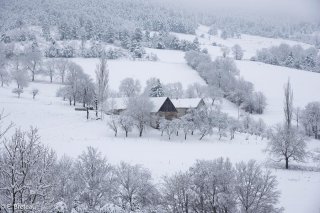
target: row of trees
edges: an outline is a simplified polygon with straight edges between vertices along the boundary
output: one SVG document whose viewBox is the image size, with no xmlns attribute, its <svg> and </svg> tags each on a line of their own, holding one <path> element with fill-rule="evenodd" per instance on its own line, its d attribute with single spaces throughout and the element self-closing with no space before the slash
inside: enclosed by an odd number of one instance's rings
<svg viewBox="0 0 320 213">
<path fill-rule="evenodd" d="M 236 104 L 240 108 L 242 108 L 246 111 L 250 113 L 255 113 L 262 114 L 266 106 L 266 99 L 264 95 L 260 92 L 254 92 L 254 88 L 252 83 L 246 81 L 242 78 L 237 78 L 239 71 L 236 66 L 232 58 L 226 57 L 217 57 L 213 62 L 208 54 L 201 52 L 194 51 L 186 52 L 185 58 L 189 66 L 196 70 L 199 74 L 208 84 L 212 91 L 217 91 L 217 94 L 220 94 Z"/>
<path fill-rule="evenodd" d="M 274 46 L 269 48 L 265 48 L 258 51 L 257 52 L 256 60 L 266 63 L 270 64 L 283 66 L 293 68 L 306 70 L 316 72 L 320 72 L 320 57 L 316 48 L 312 47 L 307 49 L 303 49 L 300 45 L 290 46 L 286 44 L 281 44 L 278 46 Z"/>
<path fill-rule="evenodd" d="M 231 162 L 222 158 L 211 161 L 198 161 L 186 172 L 179 172 L 171 176 L 167 176 L 157 185 L 153 182 L 151 172 L 139 165 L 131 165 L 123 162 L 115 166 L 107 162 L 105 157 L 96 149 L 90 147 L 76 159 L 65 156 L 58 159 L 55 152 L 42 145 L 37 129 L 31 128 L 28 132 L 17 129 L 10 139 L 3 139 L 2 144 L 0 163 L 0 202 L 8 204 L 0 207 L 3 211 L 13 213 L 20 210 L 11 207 L 21 204 L 29 207 L 32 212 L 77 213 L 87 212 L 91 213 L 132 212 L 159 212 L 229 212 L 238 211 L 250 213 L 265 212 L 279 212 L 283 210 L 277 208 L 279 195 L 276 178 L 269 171 L 265 171 L 253 160 L 246 163 L 242 162 L 233 166 Z"/>
<path fill-rule="evenodd" d="M 239 120 L 233 118 L 228 116 L 228 114 L 221 112 L 218 108 L 204 106 L 197 109 L 190 110 L 187 114 L 179 118 L 171 120 L 161 119 L 159 123 L 159 128 L 161 132 L 161 135 L 166 134 L 170 140 L 172 136 L 182 134 L 186 141 L 188 135 L 193 135 L 198 134 L 201 140 L 205 137 L 209 135 L 216 134 L 219 136 L 219 140 L 229 135 L 231 141 L 235 138 L 235 134 L 238 132 L 247 134 L 246 140 L 251 135 L 255 135 L 257 139 L 257 137 L 261 137 L 261 139 L 268 137 L 268 129 L 266 125 L 262 119 L 256 121 L 248 114 Z"/>
<path fill-rule="evenodd" d="M 109 128 L 113 131 L 116 137 L 120 131 L 124 132 L 126 137 L 136 128 L 138 131 L 140 137 L 150 126 L 158 127 L 161 132 L 161 135 L 166 134 L 169 140 L 175 135 L 177 136 L 182 135 L 186 141 L 188 136 L 198 134 L 201 141 L 206 136 L 211 135 L 216 132 L 219 136 L 219 140 L 223 137 L 227 137 L 229 132 L 230 139 L 233 140 L 237 131 L 238 132 L 247 133 L 247 140 L 250 135 L 263 138 L 268 137 L 268 128 L 261 118 L 256 122 L 248 113 L 239 120 L 230 117 L 215 106 L 209 106 L 205 105 L 197 108 L 189 110 L 187 114 L 180 118 L 169 120 L 162 118 L 152 114 L 153 105 L 147 96 L 142 95 L 128 98 L 124 111 L 119 112 L 114 109 L 114 103 L 112 98 L 108 101 L 107 112 L 111 113 L 107 122 Z"/>
<path fill-rule="evenodd" d="M 218 35 L 218 30 L 222 30 L 220 36 L 225 39 L 230 38 L 237 38 L 241 37 L 241 34 L 246 34 L 255 35 L 272 38 L 282 38 L 296 40 L 308 43 L 319 47 L 320 42 L 318 33 L 319 29 L 317 22 L 311 21 L 304 21 L 293 18 L 282 16 L 280 17 L 276 15 L 267 16 L 255 15 L 244 14 L 238 11 L 235 13 L 226 15 L 223 11 L 216 10 L 215 13 L 207 14 L 202 18 L 201 22 L 206 25 L 211 26 L 209 33 L 213 35 Z"/>
</svg>

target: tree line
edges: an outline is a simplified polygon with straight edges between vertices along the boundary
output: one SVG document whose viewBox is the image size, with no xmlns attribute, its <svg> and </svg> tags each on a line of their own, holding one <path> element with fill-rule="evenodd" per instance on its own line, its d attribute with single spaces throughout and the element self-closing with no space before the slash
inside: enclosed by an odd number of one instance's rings
<svg viewBox="0 0 320 213">
<path fill-rule="evenodd" d="M 201 77 L 205 80 L 209 87 L 211 87 L 212 93 L 220 94 L 229 100 L 237 105 L 239 109 L 242 108 L 247 112 L 252 113 L 262 114 L 264 111 L 267 104 L 266 102 L 266 98 L 262 92 L 255 92 L 253 84 L 247 81 L 242 78 L 238 78 L 239 72 L 232 58 L 226 57 L 217 57 L 213 62 L 209 55 L 205 52 L 194 51 L 190 51 L 185 53 L 185 58 L 189 66 L 190 66 L 198 72 Z"/>
<path fill-rule="evenodd" d="M 27 131 L 18 129 L 8 138 L 2 136 L 0 166 L 0 202 L 7 205 L 1 205 L 1 210 L 12 213 L 19 211 L 10 207 L 20 204 L 29 205 L 29 212 L 78 213 L 146 212 L 170 212 L 174 213 L 183 212 L 232 212 L 237 211 L 249 213 L 264 212 L 282 212 L 277 206 L 280 193 L 277 189 L 277 180 L 269 171 L 265 171 L 258 163 L 252 160 L 247 163 L 241 162 L 234 165 L 227 159 L 220 158 L 215 160 L 198 161 L 185 172 L 179 172 L 163 178 L 157 183 L 153 180 L 151 172 L 140 165 L 133 165 L 123 162 L 117 165 L 111 165 L 97 149 L 89 147 L 75 159 L 65 156 L 58 158 L 55 152 L 42 144 L 37 128 L 32 128 Z"/>
<path fill-rule="evenodd" d="M 257 51 L 257 55 L 251 60 L 257 60 L 269 64 L 283 66 L 287 67 L 315 72 L 320 72 L 320 57 L 316 48 L 312 47 L 308 48 L 309 49 L 304 49 L 299 45 L 290 46 L 286 44 L 280 44 L 279 46 L 275 46 L 268 48 L 264 48 Z"/>
</svg>

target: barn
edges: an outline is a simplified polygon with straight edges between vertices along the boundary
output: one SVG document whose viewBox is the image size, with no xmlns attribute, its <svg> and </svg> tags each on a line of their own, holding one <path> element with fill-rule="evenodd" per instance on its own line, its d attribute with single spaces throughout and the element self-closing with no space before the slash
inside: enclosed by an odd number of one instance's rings
<svg viewBox="0 0 320 213">
<path fill-rule="evenodd" d="M 150 98 L 149 98 L 153 105 L 153 109 L 151 110 L 151 114 L 154 118 L 155 116 L 159 117 L 162 117 L 166 119 L 170 120 L 177 117 L 178 112 L 175 107 L 171 101 L 168 97 L 152 97 Z M 127 98 L 111 98 L 107 100 L 106 106 L 108 110 L 108 114 L 119 114 L 123 111 L 126 110 L 129 99 Z"/>
<path fill-rule="evenodd" d="M 168 97 L 153 97 L 149 98 L 153 105 L 153 108 L 150 113 L 151 117 L 151 120 L 150 125 L 155 128 L 158 128 L 160 119 L 163 118 L 168 119 L 166 120 L 171 120 L 178 117 L 178 112 L 177 110 L 171 101 Z M 114 114 L 118 115 L 125 110 L 126 110 L 129 98 L 111 98 L 107 100 L 106 104 L 107 109 L 107 114 Z"/>
<path fill-rule="evenodd" d="M 196 109 L 200 107 L 205 105 L 205 103 L 203 99 L 201 98 L 187 98 L 185 99 L 171 99 L 171 101 L 175 107 L 177 111 L 178 112 L 177 117 L 181 117 L 187 114 L 188 110 L 192 109 Z"/>
</svg>

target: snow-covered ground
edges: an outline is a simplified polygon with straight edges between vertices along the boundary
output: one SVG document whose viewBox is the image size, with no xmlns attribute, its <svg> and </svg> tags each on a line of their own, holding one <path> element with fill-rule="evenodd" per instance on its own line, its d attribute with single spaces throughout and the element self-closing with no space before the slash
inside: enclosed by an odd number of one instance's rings
<svg viewBox="0 0 320 213">
<path fill-rule="evenodd" d="M 138 138 L 137 132 L 130 133 L 129 138 L 125 138 L 122 132 L 118 138 L 113 137 L 113 133 L 107 127 L 105 121 L 86 120 L 85 116 L 85 112 L 76 111 L 65 102 L 55 96 L 56 91 L 61 85 L 43 83 L 32 83 L 26 90 L 20 99 L 10 92 L 12 88 L 0 88 L 0 107 L 5 109 L 9 115 L 9 119 L 15 123 L 16 127 L 27 128 L 31 125 L 38 127 L 40 132 L 42 142 L 57 151 L 59 156 L 65 154 L 74 157 L 78 156 L 87 146 L 92 146 L 98 148 L 107 158 L 111 163 L 115 164 L 123 161 L 135 164 L 141 164 L 151 170 L 156 182 L 164 175 L 168 175 L 180 170 L 185 170 L 194 163 L 198 159 L 214 159 L 220 157 L 228 157 L 234 163 L 254 159 L 263 164 L 269 159 L 263 151 L 266 145 L 266 141 L 262 141 L 252 136 L 247 141 L 243 135 L 237 135 L 236 140 L 231 141 L 227 138 L 219 141 L 216 135 L 206 138 L 202 141 L 198 141 L 198 135 L 184 141 L 182 136 L 178 137 L 174 137 L 172 141 L 168 141 L 164 135 L 162 138 L 157 130 L 149 129 L 148 133 L 142 138 Z M 287 213 L 313 212 L 317 212 L 320 207 L 318 200 L 320 196 L 320 172 L 295 171 L 293 170 L 287 171 L 280 169 L 272 169 L 279 182 L 279 189 L 281 192 L 281 206 L 285 207 Z M 320 147 L 319 141 L 310 140 L 308 143 L 309 150 L 313 150 Z M 32 88 L 38 88 L 41 94 L 33 101 L 30 92 Z M 307 165 L 314 165 L 310 161 Z M 299 199 L 301 202 L 294 202 Z"/>
<path fill-rule="evenodd" d="M 258 62 L 242 61 L 237 61 L 237 65 L 240 70 L 240 75 L 255 85 L 255 89 L 263 92 L 266 96 L 268 105 L 265 113 L 261 116 L 265 122 L 271 125 L 282 121 L 283 116 L 283 101 L 284 85 L 289 78 L 293 89 L 294 100 L 293 101 L 295 107 L 303 108 L 309 103 L 313 101 L 320 101 L 320 97 L 319 93 L 320 89 L 320 74 L 278 66 L 270 65 Z"/>
<path fill-rule="evenodd" d="M 313 46 L 305 43 L 289 40 L 278 38 L 279 39 L 272 38 L 268 38 L 259 36 L 255 36 L 246 34 L 242 34 L 240 38 L 229 38 L 225 40 L 217 36 L 213 36 L 208 34 L 209 30 L 209 26 L 200 25 L 197 31 L 196 30 L 196 35 L 192 35 L 176 33 L 171 33 L 181 39 L 192 41 L 197 37 L 198 37 L 202 48 L 207 48 L 210 54 L 218 55 L 217 54 L 221 55 L 221 47 L 217 46 L 212 46 L 213 43 L 216 43 L 218 45 L 225 46 L 231 49 L 235 44 L 240 45 L 244 51 L 244 59 L 250 59 L 251 57 L 256 55 L 256 51 L 263 48 L 267 48 L 273 46 L 278 46 L 282 43 L 285 43 L 291 46 L 297 45 L 301 45 L 305 49 Z"/>
<path fill-rule="evenodd" d="M 197 82 L 204 85 L 204 82 L 196 72 L 189 67 L 186 63 L 182 62 L 181 53 L 177 53 L 170 54 L 174 57 L 167 56 L 166 60 L 171 59 L 168 61 L 164 60 L 164 61 L 155 62 L 149 61 L 141 61 L 119 60 L 108 60 L 110 88 L 114 90 L 118 90 L 121 80 L 128 77 L 139 80 L 143 88 L 149 78 L 156 77 L 164 84 L 168 83 L 181 82 L 185 90 L 188 85 L 192 84 Z M 98 59 L 90 59 L 76 58 L 71 60 L 79 64 L 83 68 L 84 72 L 90 75 L 95 80 L 95 72 L 96 66 L 99 62 Z M 179 62 L 172 62 L 175 58 L 179 58 L 176 60 Z M 166 54 L 162 54 L 163 57 Z"/>
</svg>

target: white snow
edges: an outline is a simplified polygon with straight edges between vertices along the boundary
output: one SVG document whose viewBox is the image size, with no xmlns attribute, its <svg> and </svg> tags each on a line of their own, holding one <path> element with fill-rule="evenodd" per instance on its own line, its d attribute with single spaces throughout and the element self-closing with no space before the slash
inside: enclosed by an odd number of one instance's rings
<svg viewBox="0 0 320 213">
<path fill-rule="evenodd" d="M 304 48 L 308 48 L 313 46 L 305 43 L 289 40 L 278 38 L 277 39 L 273 38 L 267 38 L 259 36 L 255 36 L 246 34 L 242 34 L 240 38 L 229 38 L 225 40 L 217 36 L 213 36 L 208 34 L 209 30 L 208 26 L 201 25 L 196 32 L 196 35 L 192 35 L 176 33 L 171 33 L 181 39 L 192 41 L 197 37 L 198 37 L 200 43 L 202 48 L 207 48 L 210 53 L 216 56 L 222 56 L 221 47 L 217 46 L 211 46 L 215 42 L 217 45 L 229 47 L 230 49 L 236 44 L 240 45 L 244 51 L 244 59 L 250 59 L 251 57 L 256 55 L 256 51 L 263 48 L 267 48 L 273 46 L 278 46 L 282 43 L 285 43 L 291 46 L 300 45 Z M 204 35 L 203 39 L 200 35 Z"/>
<path fill-rule="evenodd" d="M 254 84 L 256 90 L 261 91 L 267 96 L 267 107 L 266 112 L 262 115 L 256 117 L 262 117 L 266 123 L 271 125 L 283 121 L 283 97 L 284 91 L 283 89 L 286 82 L 287 82 L 289 78 L 293 89 L 294 100 L 293 102 L 295 107 L 304 108 L 309 102 L 316 101 L 320 101 L 320 97 L 319 93 L 320 89 L 320 74 L 278 66 L 270 65 L 258 62 L 242 61 L 236 61 L 237 65 L 240 70 L 240 75 Z"/>
<path fill-rule="evenodd" d="M 181 82 L 184 88 L 186 89 L 188 85 L 192 84 L 197 82 L 204 85 L 204 82 L 197 73 L 193 70 L 185 63 L 173 63 L 161 61 L 157 62 L 143 61 L 117 60 L 108 60 L 108 66 L 110 71 L 109 76 L 110 87 L 114 90 L 118 90 L 121 81 L 125 78 L 129 77 L 140 80 L 141 85 L 144 88 L 148 79 L 154 77 L 158 77 L 163 84 L 170 83 Z M 95 80 L 95 70 L 98 63 L 98 59 L 93 59 L 76 58 L 70 59 L 82 67 L 85 73 L 89 74 Z"/>
<path fill-rule="evenodd" d="M 187 98 L 183 99 L 183 98 L 181 99 L 171 99 L 171 100 L 173 104 L 176 108 L 196 108 L 200 103 L 202 99 L 200 98 Z"/>
</svg>

